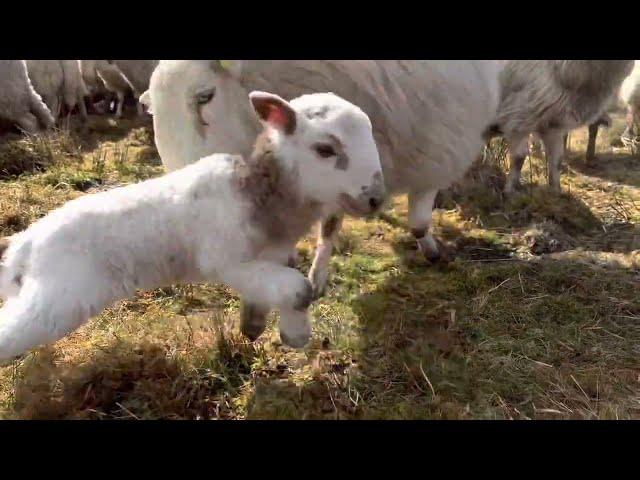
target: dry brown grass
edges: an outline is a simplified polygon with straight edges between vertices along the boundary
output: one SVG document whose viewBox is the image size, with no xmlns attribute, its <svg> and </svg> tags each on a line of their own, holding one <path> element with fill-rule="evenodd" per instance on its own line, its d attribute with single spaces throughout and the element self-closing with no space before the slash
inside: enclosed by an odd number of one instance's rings
<svg viewBox="0 0 640 480">
<path fill-rule="evenodd" d="M 602 160 L 592 166 L 584 164 L 585 132 L 575 132 L 562 195 L 551 194 L 543 185 L 546 168 L 537 155 L 526 165 L 523 177 L 528 183 L 522 193 L 510 199 L 503 198 L 504 152 L 500 145 L 458 185 L 440 196 L 434 229 L 455 258 L 449 265 L 429 266 L 419 257 L 406 227 L 406 198 L 398 198 L 378 220 L 348 220 L 331 264 L 332 274 L 328 295 L 314 304 L 314 339 L 307 348 L 299 352 L 283 347 L 273 326 L 253 345 L 237 333 L 238 297 L 221 285 L 170 286 L 120 302 L 59 343 L 35 350 L 22 361 L 0 370 L 0 410 L 5 418 L 182 419 L 304 418 L 315 419 L 374 418 L 518 418 L 551 419 L 640 418 L 640 301 L 637 294 L 640 278 L 640 159 L 609 145 L 622 128 L 618 117 L 611 131 L 604 131 L 598 143 Z M 31 155 L 0 181 L 0 236 L 19 231 L 51 209 L 76 196 L 160 174 L 149 125 L 95 119 L 84 131 L 64 137 L 71 140 L 19 140 Z M 313 249 L 313 234 L 300 241 L 301 270 L 308 271 Z M 50 153 L 37 142 L 52 145 Z"/>
</svg>

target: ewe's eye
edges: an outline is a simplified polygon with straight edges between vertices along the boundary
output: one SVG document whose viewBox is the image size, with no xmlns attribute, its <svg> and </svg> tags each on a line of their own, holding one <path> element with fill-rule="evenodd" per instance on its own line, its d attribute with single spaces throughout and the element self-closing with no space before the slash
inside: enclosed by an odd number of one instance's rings
<svg viewBox="0 0 640 480">
<path fill-rule="evenodd" d="M 199 105 L 204 105 L 208 103 L 212 100 L 215 95 L 216 91 L 216 90 L 215 86 L 214 88 L 201 92 L 196 95 L 196 100 Z"/>
<path fill-rule="evenodd" d="M 337 155 L 335 150 L 333 146 L 330 144 L 316 144 L 313 148 L 320 157 L 324 158 L 328 158 Z"/>
</svg>

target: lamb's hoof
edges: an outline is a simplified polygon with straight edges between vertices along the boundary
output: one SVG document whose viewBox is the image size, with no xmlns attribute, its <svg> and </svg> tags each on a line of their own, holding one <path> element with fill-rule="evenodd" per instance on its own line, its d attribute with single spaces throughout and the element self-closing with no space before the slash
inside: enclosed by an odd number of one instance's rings
<svg viewBox="0 0 640 480">
<path fill-rule="evenodd" d="M 240 315 L 240 332 L 252 342 L 259 338 L 266 329 L 267 316 L 268 312 L 265 311 L 258 306 L 253 304 L 248 304 L 242 303 Z"/>
<path fill-rule="evenodd" d="M 281 331 L 280 336 L 282 343 L 287 346 L 298 349 L 302 348 L 309 342 L 310 336 L 305 334 L 291 337 L 286 335 L 285 333 Z"/>
</svg>

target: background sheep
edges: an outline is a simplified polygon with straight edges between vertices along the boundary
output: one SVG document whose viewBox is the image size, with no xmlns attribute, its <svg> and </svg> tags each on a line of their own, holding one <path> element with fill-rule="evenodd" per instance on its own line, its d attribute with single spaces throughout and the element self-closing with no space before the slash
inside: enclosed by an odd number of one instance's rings
<svg viewBox="0 0 640 480">
<path fill-rule="evenodd" d="M 254 89 L 274 91 L 284 97 L 294 97 L 309 91 L 329 90 L 360 106 L 371 118 L 377 144 L 380 150 L 385 180 L 389 191 L 409 193 L 409 224 L 420 248 L 427 258 L 434 260 L 439 256 L 438 246 L 429 232 L 434 199 L 439 189 L 446 188 L 461 177 L 480 153 L 483 143 L 481 134 L 495 114 L 498 100 L 498 70 L 502 64 L 492 61 L 302 61 L 279 60 L 275 61 L 232 61 L 225 64 L 218 61 L 162 61 L 152 76 L 149 93 L 141 98 L 150 105 L 154 116 L 155 140 L 163 162 L 170 171 L 214 151 L 247 152 L 257 129 L 248 109 L 238 100 Z M 335 213 L 327 217 L 320 229 L 319 247 L 309 276 L 317 293 L 324 291 L 332 245 L 341 225 L 341 214 Z M 326 113 L 320 110 L 305 113 L 310 117 L 321 117 Z"/>
<path fill-rule="evenodd" d="M 272 94 L 253 92 L 250 96 L 254 110 L 266 126 L 249 160 L 219 153 L 166 176 L 73 200 L 10 239 L 0 270 L 0 293 L 6 301 L 0 312 L 0 361 L 6 361 L 37 345 L 56 340 L 69 333 L 118 299 L 129 297 L 139 288 L 147 289 L 178 282 L 221 280 L 235 288 L 267 312 L 276 305 L 281 311 L 281 339 L 290 346 L 301 347 L 308 341 L 312 330 L 306 313 L 313 295 L 308 281 L 297 271 L 284 265 L 291 247 L 320 217 L 323 204 L 340 204 L 363 214 L 371 211 L 371 200 L 380 205 L 384 192 L 381 167 L 369 119 L 359 108 L 331 94 L 306 95 L 289 103 Z M 327 119 L 306 118 L 304 112 L 310 109 L 331 110 Z M 334 148 L 341 153 L 342 162 L 335 163 L 326 153 Z M 265 317 L 256 312 L 261 323 Z M 253 327 L 264 330 L 264 324 Z"/>
<path fill-rule="evenodd" d="M 116 118 L 121 118 L 124 101 L 126 94 L 131 90 L 131 86 L 118 67 L 107 60 L 81 60 L 80 62 L 82 77 L 88 88 L 91 96 L 100 91 L 103 85 L 109 91 L 115 93 L 116 97 L 116 103 L 115 114 Z"/>
<path fill-rule="evenodd" d="M 636 123 L 640 121 L 640 61 L 636 60 L 632 72 L 626 77 L 621 86 L 616 100 L 621 101 L 627 111 L 626 118 L 626 126 L 624 131 L 621 136 L 623 143 L 630 145 L 633 152 L 637 148 L 636 129 Z M 589 126 L 589 134 L 587 156 L 588 161 L 592 156 L 591 151 L 595 152 L 595 143 L 599 125 L 611 126 L 606 120 Z"/>
<path fill-rule="evenodd" d="M 538 134 L 544 144 L 548 162 L 550 188 L 560 192 L 560 164 L 563 154 L 563 136 L 571 130 L 586 124 L 594 124 L 590 129 L 597 129 L 597 122 L 616 93 L 622 82 L 632 69 L 633 60 L 513 60 L 507 62 L 500 76 L 501 96 L 497 117 L 490 130 L 495 133 L 503 134 L 509 143 L 511 163 L 505 190 L 508 194 L 519 186 L 521 170 L 528 151 L 528 140 L 531 133 Z M 595 135 L 593 145 L 588 150 L 595 153 Z"/>
<path fill-rule="evenodd" d="M 38 132 L 40 125 L 49 129 L 55 125 L 55 121 L 49 109 L 35 90 L 29 78 L 26 65 L 24 60 L 0 60 L 0 116 L 11 122 L 16 124 L 24 130 L 30 133 Z"/>
<path fill-rule="evenodd" d="M 88 118 L 84 99 L 88 92 L 81 75 L 79 61 L 75 60 L 26 60 L 29 77 L 35 89 L 42 97 L 44 101 L 49 107 L 56 121 L 62 112 L 62 106 L 65 106 L 69 114 L 78 106 L 83 119 Z"/>
<path fill-rule="evenodd" d="M 635 127 L 637 122 L 640 122 L 640 60 L 635 60 L 634 67 L 632 73 L 624 80 L 620 89 L 620 98 L 625 104 L 627 108 L 626 125 L 626 129 L 622 136 L 625 139 L 633 141 L 638 134 Z"/>
<path fill-rule="evenodd" d="M 159 61 L 157 60 L 110 60 L 119 69 L 132 88 L 136 100 L 138 100 L 141 94 L 148 89 L 151 76 Z M 142 107 L 139 102 L 137 105 L 138 110 L 138 114 L 142 114 Z"/>
</svg>

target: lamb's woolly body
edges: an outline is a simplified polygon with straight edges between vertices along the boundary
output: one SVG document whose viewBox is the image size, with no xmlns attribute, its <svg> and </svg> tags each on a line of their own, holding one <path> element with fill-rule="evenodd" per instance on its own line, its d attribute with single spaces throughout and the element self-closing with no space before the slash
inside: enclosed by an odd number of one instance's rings
<svg viewBox="0 0 640 480">
<path fill-rule="evenodd" d="M 147 289 L 178 282 L 198 282 L 220 279 L 215 272 L 221 273 L 237 264 L 254 258 L 271 243 L 267 231 L 254 223 L 256 199 L 253 190 L 244 184 L 245 178 L 263 177 L 263 171 L 254 171 L 253 164 L 229 155 L 213 155 L 183 169 L 159 178 L 101 193 L 85 196 L 72 201 L 38 221 L 25 231 L 14 236 L 4 255 L 0 273 L 0 294 L 7 300 L 0 312 L 0 359 L 6 360 L 38 344 L 55 340 L 68 333 L 115 301 L 133 295 L 136 289 Z M 301 227 L 306 231 L 319 217 L 319 212 Z M 288 214 L 295 215 L 297 205 L 289 204 Z M 39 298 L 34 303 L 27 292 L 36 292 Z"/>
<path fill-rule="evenodd" d="M 179 282 L 221 281 L 236 289 L 256 307 L 243 316 L 258 335 L 266 326 L 266 314 L 272 308 L 279 307 L 281 338 L 291 346 L 304 346 L 312 332 L 306 311 L 313 295 L 308 281 L 296 270 L 286 266 L 289 253 L 297 241 L 322 215 L 322 206 L 348 200 L 348 205 L 370 208 L 372 198 L 379 204 L 384 193 L 379 158 L 368 117 L 358 108 L 330 94 L 312 95 L 317 107 L 342 104 L 342 113 L 330 122 L 305 120 L 294 100 L 289 103 L 274 95 L 254 91 L 249 98 L 266 127 L 249 159 L 228 155 L 211 155 L 163 177 L 73 200 L 12 237 L 0 263 L 0 296 L 6 300 L 0 312 L 0 360 L 7 360 L 37 345 L 59 339 L 114 302 L 132 295 L 136 289 L 148 289 Z M 314 146 L 330 140 L 334 136 L 351 156 L 350 171 L 337 168 L 331 160 L 318 154 Z M 299 105 L 314 104 L 307 96 L 302 98 Z M 0 242 L 1 251 L 7 242 Z"/>
<path fill-rule="evenodd" d="M 28 76 L 25 60 L 0 60 L 0 117 L 16 124 L 25 130 L 31 133 L 38 131 L 41 126 L 49 128 L 54 126 L 55 121 L 49 109 L 35 90 Z"/>
</svg>

